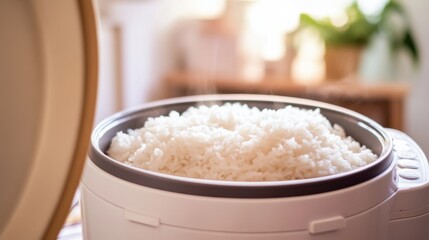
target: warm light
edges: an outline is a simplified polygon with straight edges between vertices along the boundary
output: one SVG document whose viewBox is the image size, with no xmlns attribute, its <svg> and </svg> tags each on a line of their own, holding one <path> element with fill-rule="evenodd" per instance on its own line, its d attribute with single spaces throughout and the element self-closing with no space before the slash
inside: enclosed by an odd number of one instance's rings
<svg viewBox="0 0 429 240">
<path fill-rule="evenodd" d="M 281 59 L 285 53 L 284 35 L 295 30 L 299 26 L 300 3 L 290 0 L 266 0 L 255 2 L 249 9 L 246 16 L 247 24 L 248 28 L 257 36 L 260 47 L 260 54 L 265 61 L 276 61 Z"/>
<path fill-rule="evenodd" d="M 255 31 L 259 33 L 264 33 L 281 32 L 285 33 L 290 32 L 298 28 L 301 3 L 295 1 L 289 0 L 266 0 L 255 2 L 249 9 L 247 16 L 247 20 L 250 27 Z"/>
<path fill-rule="evenodd" d="M 299 82 L 317 82 L 323 79 L 325 74 L 324 70 L 324 52 L 323 43 L 314 32 L 304 32 L 302 38 L 308 39 L 302 43 L 298 52 L 292 67 L 292 78 Z"/>
<path fill-rule="evenodd" d="M 285 52 L 285 45 L 283 41 L 281 41 L 282 37 L 283 36 L 270 36 L 272 37 L 267 37 L 262 47 L 262 56 L 264 60 L 269 61 L 275 61 L 279 60 L 284 56 Z"/>
<path fill-rule="evenodd" d="M 223 11 L 225 3 L 226 0 L 189 0 L 187 1 L 183 1 L 182 5 L 186 5 L 189 9 L 189 13 L 192 17 L 205 19 L 219 16 L 222 11 Z M 184 7 L 186 6 L 181 6 Z"/>
<path fill-rule="evenodd" d="M 367 15 L 372 16 L 378 15 L 382 10 L 389 0 L 357 0 L 358 5 L 362 12 Z"/>
<path fill-rule="evenodd" d="M 334 26 L 339 28 L 344 26 L 348 23 L 349 19 L 345 11 L 340 11 L 330 17 L 330 20 L 331 22 Z"/>
<path fill-rule="evenodd" d="M 309 14 L 316 18 L 324 18 L 328 17 L 333 25 L 337 27 L 343 27 L 350 21 L 344 9 L 354 1 L 352 0 L 309 0 L 305 1 L 287 0 L 261 0 L 250 3 L 246 10 L 243 28 L 240 30 L 242 35 L 240 42 L 243 52 L 246 52 L 246 59 L 262 59 L 266 61 L 276 61 L 280 60 L 285 56 L 286 48 L 284 39 L 287 34 L 296 30 L 299 25 L 300 14 L 305 13 Z M 324 53 L 318 54 L 323 48 L 317 43 L 317 39 L 311 42 L 312 35 L 308 44 L 302 47 L 295 65 L 295 69 L 298 74 L 298 78 L 308 79 L 320 77 L 323 73 L 323 63 L 321 57 Z M 219 15 L 219 10 L 225 7 L 225 2 L 234 0 L 186 0 L 194 3 L 193 12 L 201 17 L 206 18 L 212 16 Z M 365 14 L 374 14 L 380 11 L 388 0 L 358 0 L 359 6 Z M 258 68 L 252 67 L 245 71 L 248 75 L 255 74 L 256 68 L 258 73 L 262 71 Z"/>
<path fill-rule="evenodd" d="M 316 18 L 321 18 L 330 17 L 336 14 L 343 9 L 344 9 L 349 5 L 351 4 L 353 0 L 326 0 L 322 1 L 316 0 L 310 0 L 306 1 L 301 1 L 298 3 L 302 3 L 302 9 L 301 7 L 302 12 L 309 14 Z"/>
</svg>

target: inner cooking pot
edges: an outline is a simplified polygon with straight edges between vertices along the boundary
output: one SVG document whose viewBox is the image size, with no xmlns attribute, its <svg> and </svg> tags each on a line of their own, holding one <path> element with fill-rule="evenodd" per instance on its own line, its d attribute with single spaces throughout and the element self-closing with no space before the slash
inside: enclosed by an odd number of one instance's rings
<svg viewBox="0 0 429 240">
<path fill-rule="evenodd" d="M 91 148 L 89 154 L 91 161 L 106 172 L 123 180 L 147 187 L 167 191 L 202 196 L 240 198 L 265 198 L 299 196 L 314 194 L 337 190 L 355 185 L 371 179 L 383 172 L 389 167 L 393 160 L 391 140 L 384 128 L 374 121 L 358 113 L 338 106 L 310 100 L 296 98 L 266 95 L 253 95 L 230 94 L 226 95 L 207 95 L 175 98 L 149 103 L 134 109 L 118 113 L 104 120 L 94 129 L 91 140 Z M 314 109 L 319 108 L 321 113 L 333 124 L 338 124 L 343 127 L 347 135 L 352 137 L 357 141 L 366 146 L 379 156 L 377 160 L 367 165 L 348 172 L 327 176 L 307 179 L 280 181 L 250 182 L 210 180 L 190 178 L 170 175 L 146 170 L 123 164 L 107 156 L 106 152 L 113 137 L 120 131 L 125 132 L 129 129 L 141 128 L 149 117 L 154 117 L 165 115 L 174 110 L 180 113 L 192 106 L 222 104 L 228 102 L 238 102 L 263 109 L 278 109 L 289 105 L 305 109 Z"/>
</svg>

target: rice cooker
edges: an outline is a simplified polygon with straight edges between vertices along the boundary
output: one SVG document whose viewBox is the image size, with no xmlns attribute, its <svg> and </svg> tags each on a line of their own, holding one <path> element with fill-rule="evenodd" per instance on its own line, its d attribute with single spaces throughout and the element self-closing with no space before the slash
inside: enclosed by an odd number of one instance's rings
<svg viewBox="0 0 429 240">
<path fill-rule="evenodd" d="M 223 239 L 263 239 L 267 240 L 282 239 L 384 239 L 395 240 L 406 239 L 421 240 L 429 238 L 429 203 L 428 162 L 423 152 L 413 140 L 402 132 L 392 129 L 386 129 L 367 117 L 344 108 L 320 102 L 287 97 L 258 95 L 205 95 L 170 99 L 149 103 L 137 108 L 118 113 L 104 120 L 93 130 L 89 155 L 82 178 L 81 186 L 84 235 L 85 239 L 203 239 L 208 240 Z M 153 172 L 126 165 L 110 158 L 105 153 L 113 136 L 119 131 L 142 127 L 147 118 L 165 115 L 172 110 L 182 112 L 189 107 L 201 104 L 221 104 L 227 102 L 240 102 L 254 107 L 275 109 L 290 105 L 306 109 L 319 109 L 331 122 L 341 125 L 349 135 L 375 152 L 379 157 L 375 162 L 349 172 L 309 179 L 284 181 L 252 182 L 242 182 L 196 179 Z"/>
<path fill-rule="evenodd" d="M 81 182 L 84 239 L 348 239 L 429 239 L 428 163 L 423 153 L 414 141 L 399 131 L 383 128 L 370 119 L 346 109 L 318 102 L 284 97 L 253 95 L 221 95 L 188 97 L 149 103 L 138 108 L 119 113 L 108 118 L 93 129 L 93 119 L 95 112 L 98 72 L 97 18 L 92 0 L 30 0 L 26 1 L 0 1 L 0 113 L 0 131 L 4 140 L 0 146 L 0 240 L 19 239 L 56 239 L 67 215 L 77 186 Z M 303 180 L 268 182 L 232 182 L 195 179 L 166 175 L 126 166 L 106 156 L 105 152 L 115 132 L 142 126 L 148 117 L 166 114 L 171 110 L 182 111 L 192 105 L 221 103 L 228 101 L 237 101 L 262 108 L 277 108 L 287 105 L 313 109 L 318 108 L 332 122 L 342 125 L 349 134 L 379 155 L 378 160 L 368 166 L 343 174 Z M 85 161 L 89 144 L 90 148 L 89 160 Z M 81 179 L 81 170 L 85 164 L 85 170 Z"/>
</svg>

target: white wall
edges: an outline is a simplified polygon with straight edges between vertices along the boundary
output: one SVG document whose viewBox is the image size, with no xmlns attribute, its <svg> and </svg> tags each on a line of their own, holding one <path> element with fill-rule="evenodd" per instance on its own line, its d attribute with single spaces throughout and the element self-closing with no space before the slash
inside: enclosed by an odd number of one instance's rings
<svg viewBox="0 0 429 240">
<path fill-rule="evenodd" d="M 429 1 L 425 0 L 416 0 L 408 1 L 402 0 L 406 7 L 410 15 L 414 30 L 416 36 L 419 44 L 421 55 L 421 65 L 419 71 L 414 76 L 410 76 L 411 80 L 410 82 L 411 86 L 409 99 L 406 106 L 407 126 L 407 131 L 419 144 L 427 155 L 429 154 L 429 44 L 429 28 L 427 25 L 428 17 Z"/>
<path fill-rule="evenodd" d="M 96 117 L 96 123 L 113 113 L 142 103 L 148 101 L 157 91 L 157 82 L 159 70 L 158 65 L 157 51 L 159 48 L 157 41 L 159 37 L 157 24 L 159 17 L 158 7 L 159 3 L 156 1 L 118 1 L 106 0 L 100 2 L 100 43 L 100 77 L 98 95 L 98 101 Z"/>
<path fill-rule="evenodd" d="M 429 9 L 429 1 L 425 0 L 412 0 L 410 1 L 400 0 L 406 9 L 412 25 L 414 35 L 419 46 L 421 62 L 419 68 L 414 68 L 408 53 L 403 50 L 396 54 L 389 53 L 388 43 L 386 39 L 377 38 L 365 53 L 361 68 L 361 74 L 366 81 L 377 81 L 381 80 L 408 84 L 410 87 L 409 95 L 405 107 L 405 130 L 421 147 L 426 154 L 429 154 L 429 130 L 427 126 L 429 122 L 429 47 L 426 43 L 429 43 L 429 29 L 427 26 L 427 9 Z"/>
<path fill-rule="evenodd" d="M 162 81 L 163 75 L 170 70 L 174 62 L 171 58 L 171 45 L 177 40 L 168 36 L 171 28 L 179 19 L 203 12 L 208 15 L 221 10 L 223 0 L 182 0 L 178 1 L 164 0 L 135 0 L 131 1 L 121 0 L 99 0 L 101 18 L 100 75 L 96 123 L 115 112 L 141 104 L 145 102 L 166 97 L 165 89 L 169 87 L 164 85 Z"/>
</svg>

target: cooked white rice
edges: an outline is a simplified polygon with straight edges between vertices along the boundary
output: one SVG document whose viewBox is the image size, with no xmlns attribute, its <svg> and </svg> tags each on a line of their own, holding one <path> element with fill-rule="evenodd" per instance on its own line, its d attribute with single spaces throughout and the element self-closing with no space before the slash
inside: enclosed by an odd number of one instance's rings
<svg viewBox="0 0 429 240">
<path fill-rule="evenodd" d="M 148 119 L 142 128 L 128 131 L 128 133 L 119 132 L 112 140 L 108 155 L 121 162 L 148 170 L 170 174 L 195 178 L 238 181 L 273 181 L 312 178 L 346 172 L 366 165 L 376 160 L 377 156 L 350 137 L 346 137 L 343 128 L 337 125 L 332 126 L 330 122 L 318 110 L 305 110 L 290 106 L 277 110 L 250 108 L 239 103 L 227 103 L 222 105 L 192 107 L 181 114 L 174 111 L 170 112 L 168 116 L 162 116 Z"/>
</svg>

